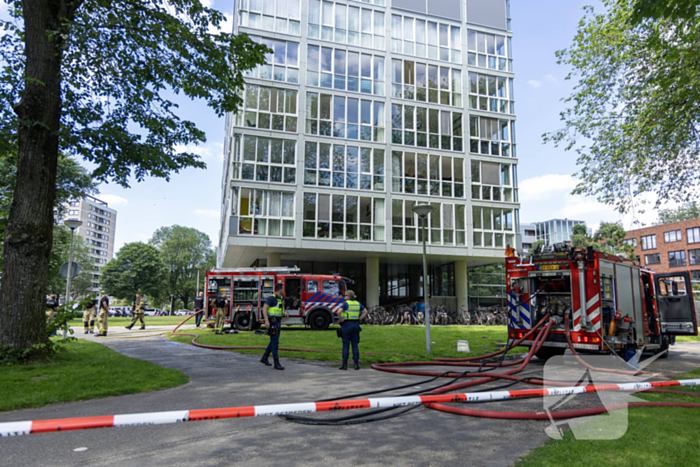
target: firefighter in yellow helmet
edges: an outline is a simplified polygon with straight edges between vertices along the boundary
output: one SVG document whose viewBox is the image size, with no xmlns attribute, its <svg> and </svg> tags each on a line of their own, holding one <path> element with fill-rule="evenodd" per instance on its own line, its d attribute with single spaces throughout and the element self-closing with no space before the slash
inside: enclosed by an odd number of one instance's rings
<svg viewBox="0 0 700 467">
<path fill-rule="evenodd" d="M 145 310 L 145 302 L 142 298 L 140 294 L 137 294 L 133 309 L 134 309 L 132 322 L 125 328 L 131 330 L 139 319 L 141 323 L 140 331 L 145 329 L 145 322 L 144 318 Z"/>
<path fill-rule="evenodd" d="M 360 333 L 361 329 L 359 323 L 369 312 L 356 299 L 355 293 L 351 290 L 347 290 L 345 294 L 345 301 L 343 304 L 343 310 L 340 317 L 342 340 L 343 343 L 342 354 L 343 363 L 339 370 L 347 370 L 347 363 L 349 355 L 349 347 L 352 346 L 354 365 L 354 370 L 359 370 L 359 351 Z"/>
</svg>

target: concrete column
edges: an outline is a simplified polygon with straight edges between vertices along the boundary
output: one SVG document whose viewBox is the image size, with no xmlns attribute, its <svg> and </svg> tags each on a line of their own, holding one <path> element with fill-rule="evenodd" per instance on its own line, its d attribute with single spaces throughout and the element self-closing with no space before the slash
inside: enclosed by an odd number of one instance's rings
<svg viewBox="0 0 700 467">
<path fill-rule="evenodd" d="M 379 305 L 379 258 L 375 257 L 368 257 L 366 260 L 366 300 L 365 307 L 368 309 Z"/>
<path fill-rule="evenodd" d="M 468 294 L 467 271 L 467 266 L 466 261 L 455 261 L 455 288 L 457 299 L 457 308 L 460 310 L 468 307 Z"/>
<path fill-rule="evenodd" d="M 281 254 L 279 253 L 268 253 L 267 258 L 267 267 L 280 267 L 281 265 Z"/>
</svg>

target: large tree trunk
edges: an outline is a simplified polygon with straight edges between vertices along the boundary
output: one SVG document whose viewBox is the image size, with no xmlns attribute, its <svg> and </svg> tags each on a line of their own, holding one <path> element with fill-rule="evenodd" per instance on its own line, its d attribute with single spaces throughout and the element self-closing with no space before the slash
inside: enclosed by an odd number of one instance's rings
<svg viewBox="0 0 700 467">
<path fill-rule="evenodd" d="M 32 345 L 46 342 L 45 323 L 45 299 L 48 263 L 52 242 L 53 214 L 58 151 L 58 135 L 61 111 L 61 96 L 60 77 L 63 40 L 59 34 L 66 26 L 60 23 L 72 16 L 76 5 L 66 1 L 26 0 L 22 2 L 24 16 L 26 65 L 24 90 L 21 100 L 14 108 L 19 117 L 17 182 L 4 239 L 4 262 L 0 295 L 0 344 L 16 348 L 27 348 Z"/>
</svg>

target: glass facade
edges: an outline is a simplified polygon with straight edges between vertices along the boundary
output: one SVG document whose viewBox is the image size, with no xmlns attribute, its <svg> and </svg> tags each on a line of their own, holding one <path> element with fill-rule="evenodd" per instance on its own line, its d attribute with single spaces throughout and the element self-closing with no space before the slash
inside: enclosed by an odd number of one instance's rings
<svg viewBox="0 0 700 467">
<path fill-rule="evenodd" d="M 358 251 L 407 252 L 420 255 L 421 221 L 410 209 L 417 204 L 431 204 L 432 210 L 426 221 L 426 242 L 463 261 L 470 256 L 500 257 L 507 243 L 514 246 L 519 218 L 512 35 L 509 14 L 492 23 L 502 27 L 470 24 L 465 1 L 451 19 L 427 13 L 436 10 L 428 1 L 403 2 L 401 9 L 386 0 L 339 1 L 311 0 L 243 0 L 236 2 L 234 33 L 245 33 L 270 48 L 265 63 L 246 73 L 241 111 L 228 117 L 225 150 L 224 233 L 253 240 L 257 237 L 276 238 L 268 246 L 293 238 L 297 248 L 334 249 L 355 241 Z M 454 294 L 454 270 L 447 266 L 434 273 L 444 284 L 431 284 L 434 294 Z M 552 221 L 537 235 L 556 240 L 569 233 L 574 221 Z M 229 244 L 222 237 L 222 250 Z"/>
</svg>

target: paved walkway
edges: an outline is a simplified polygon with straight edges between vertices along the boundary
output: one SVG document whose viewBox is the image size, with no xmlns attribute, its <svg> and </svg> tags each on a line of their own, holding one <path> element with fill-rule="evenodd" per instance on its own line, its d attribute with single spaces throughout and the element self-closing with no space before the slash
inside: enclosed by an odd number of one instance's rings
<svg viewBox="0 0 700 467">
<path fill-rule="evenodd" d="M 268 465 L 341 466 L 404 466 L 510 466 L 520 456 L 541 444 L 546 438 L 544 431 L 549 422 L 507 421 L 461 417 L 424 409 L 419 409 L 404 416 L 376 423 L 338 427 L 307 426 L 286 422 L 276 417 L 237 419 L 154 426 L 144 426 L 50 433 L 0 439 L 0 466 L 188 466 L 264 466 Z M 257 357 L 198 348 L 155 337 L 136 339 L 108 339 L 99 341 L 121 353 L 185 372 L 191 379 L 190 383 L 177 388 L 140 394 L 58 405 L 37 409 L 0 413 L 0 421 L 9 421 L 252 405 L 309 401 L 420 381 L 419 377 L 393 375 L 367 369 L 342 372 L 326 363 L 284 360 L 285 371 L 274 371 L 260 364 Z M 679 344 L 663 368 L 688 369 L 700 366 L 700 344 Z M 542 402 L 537 399 L 488 406 L 496 410 L 542 410 Z M 577 400 L 574 406 L 597 405 L 597 399 Z M 534 363 L 528 370 L 541 371 L 542 365 Z M 84 447 L 89 449 L 77 452 L 73 450 Z"/>
</svg>

